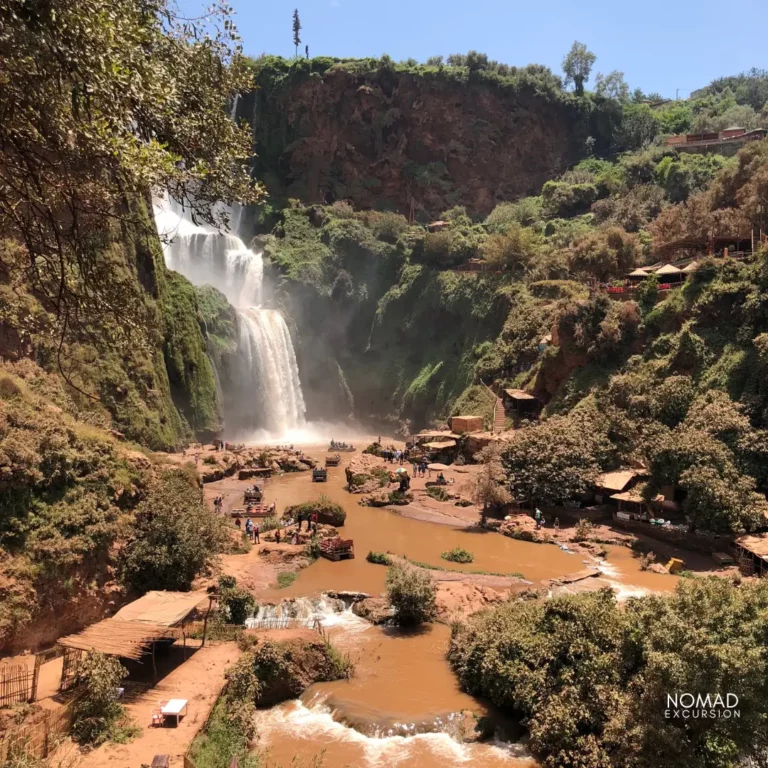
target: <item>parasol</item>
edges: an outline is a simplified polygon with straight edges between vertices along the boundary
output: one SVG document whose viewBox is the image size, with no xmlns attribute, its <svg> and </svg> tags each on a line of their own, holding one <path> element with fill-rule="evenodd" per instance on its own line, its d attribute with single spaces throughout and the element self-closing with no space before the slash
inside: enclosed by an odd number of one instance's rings
<svg viewBox="0 0 768 768">
<path fill-rule="evenodd" d="M 449 471 L 450 467 L 441 463 L 432 463 L 428 465 L 428 470 L 439 471 Z"/>
</svg>

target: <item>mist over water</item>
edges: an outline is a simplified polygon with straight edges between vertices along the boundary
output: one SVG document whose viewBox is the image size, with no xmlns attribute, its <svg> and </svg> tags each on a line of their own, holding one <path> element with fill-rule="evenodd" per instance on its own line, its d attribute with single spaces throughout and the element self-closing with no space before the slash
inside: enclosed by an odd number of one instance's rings
<svg viewBox="0 0 768 768">
<path fill-rule="evenodd" d="M 217 375 L 223 383 L 225 429 L 228 439 L 266 439 L 289 440 L 306 429 L 305 406 L 293 344 L 286 323 L 278 310 L 264 308 L 263 255 L 248 249 L 239 237 L 206 229 L 189 221 L 167 201 L 155 202 L 154 210 L 158 231 L 169 241 L 164 249 L 166 265 L 184 276 L 197 286 L 211 285 L 224 294 L 237 313 L 238 350 L 235 362 L 226 373 L 217 370 Z"/>
</svg>

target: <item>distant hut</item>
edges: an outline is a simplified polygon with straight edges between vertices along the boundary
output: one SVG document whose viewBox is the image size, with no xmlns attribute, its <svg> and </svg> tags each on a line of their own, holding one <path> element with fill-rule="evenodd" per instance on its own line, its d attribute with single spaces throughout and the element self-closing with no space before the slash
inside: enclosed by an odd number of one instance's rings
<svg viewBox="0 0 768 768">
<path fill-rule="evenodd" d="M 667 283 L 676 284 L 681 282 L 684 278 L 683 271 L 671 264 L 666 264 L 656 271 L 660 283 Z"/>
<path fill-rule="evenodd" d="M 532 416 L 538 413 L 540 405 L 538 399 L 534 396 L 520 389 L 505 389 L 503 395 L 503 401 L 505 409 L 517 416 Z"/>
<path fill-rule="evenodd" d="M 641 282 L 651 274 L 650 270 L 646 268 L 638 268 L 629 273 L 628 276 L 629 280 L 633 283 Z"/>
</svg>

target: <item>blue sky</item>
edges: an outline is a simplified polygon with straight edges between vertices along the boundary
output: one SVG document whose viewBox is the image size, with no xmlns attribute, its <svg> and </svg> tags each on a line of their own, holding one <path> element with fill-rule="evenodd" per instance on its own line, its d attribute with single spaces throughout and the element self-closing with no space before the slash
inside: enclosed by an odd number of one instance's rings
<svg viewBox="0 0 768 768">
<path fill-rule="evenodd" d="M 719 76 L 738 73 L 754 66 L 768 69 L 768 52 L 760 43 L 759 29 L 765 17 L 765 0 L 739 0 L 728 2 L 709 0 L 551 0 L 545 4 L 529 0 L 358 0 L 231 0 L 247 55 L 266 53 L 293 56 L 291 16 L 297 6 L 302 23 L 302 45 L 308 43 L 311 56 L 361 57 L 388 54 L 398 60 L 412 57 L 421 61 L 434 54 L 464 53 L 473 48 L 509 65 L 544 64 L 559 73 L 563 56 L 575 39 L 582 41 L 598 56 L 590 83 L 597 72 L 624 71 L 628 85 L 674 98 L 678 88 L 682 97 Z M 178 0 L 185 11 L 199 10 L 204 5 L 198 0 Z"/>
</svg>

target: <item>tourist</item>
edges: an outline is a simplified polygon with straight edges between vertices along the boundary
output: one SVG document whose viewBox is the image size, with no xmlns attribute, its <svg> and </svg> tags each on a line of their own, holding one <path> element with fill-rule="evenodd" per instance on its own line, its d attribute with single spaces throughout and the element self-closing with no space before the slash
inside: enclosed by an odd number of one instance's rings
<svg viewBox="0 0 768 768">
<path fill-rule="evenodd" d="M 247 536 L 249 540 L 252 540 L 252 536 L 253 524 L 250 518 L 247 518 L 245 524 L 245 531 Z"/>
<path fill-rule="evenodd" d="M 235 519 L 235 524 L 238 529 L 241 529 L 241 519 L 238 515 Z"/>
<path fill-rule="evenodd" d="M 301 512 L 297 513 L 298 531 L 301 531 L 303 516 Z"/>
<path fill-rule="evenodd" d="M 292 536 L 291 543 L 293 546 L 298 545 L 299 541 L 298 531 L 295 531 Z"/>
<path fill-rule="evenodd" d="M 414 461 L 413 464 L 413 471 L 414 477 L 417 477 L 419 473 L 419 466 L 418 462 Z"/>
<path fill-rule="evenodd" d="M 312 514 L 312 520 L 314 527 L 315 530 L 317 530 L 318 516 L 316 512 Z"/>
<path fill-rule="evenodd" d="M 536 524 L 536 528 L 539 529 L 541 528 L 542 520 L 542 515 L 541 511 L 537 508 L 536 507 L 534 518 L 535 516 Z"/>
<path fill-rule="evenodd" d="M 275 536 L 274 534 L 275 542 L 279 544 L 281 539 L 280 532 L 279 528 L 275 530 Z"/>
<path fill-rule="evenodd" d="M 256 523 L 253 528 L 253 532 L 256 544 L 260 544 L 260 528 L 258 523 Z"/>
<path fill-rule="evenodd" d="M 558 517 L 555 517 L 554 522 L 554 528 L 555 530 L 559 530 L 560 526 L 559 519 Z"/>
</svg>

